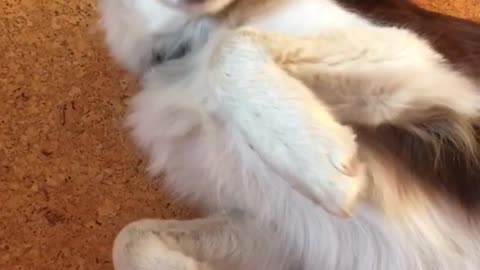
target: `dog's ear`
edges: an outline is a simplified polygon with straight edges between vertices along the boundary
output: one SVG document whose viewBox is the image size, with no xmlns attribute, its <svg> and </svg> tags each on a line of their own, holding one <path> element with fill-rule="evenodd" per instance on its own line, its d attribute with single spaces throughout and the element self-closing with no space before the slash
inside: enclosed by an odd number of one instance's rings
<svg viewBox="0 0 480 270">
<path fill-rule="evenodd" d="M 236 0 L 159 0 L 169 6 L 180 9 L 192 14 L 201 16 L 204 15 L 212 15 L 220 12 L 233 2 Z"/>
</svg>

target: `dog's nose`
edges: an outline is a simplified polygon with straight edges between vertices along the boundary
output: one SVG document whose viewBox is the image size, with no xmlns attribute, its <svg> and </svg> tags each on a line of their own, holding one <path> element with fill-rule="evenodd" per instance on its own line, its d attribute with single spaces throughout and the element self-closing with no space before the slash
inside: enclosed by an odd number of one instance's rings
<svg viewBox="0 0 480 270">
<path fill-rule="evenodd" d="M 162 51 L 155 51 L 153 57 L 152 61 L 152 65 L 155 65 L 162 64 L 167 61 L 179 59 L 185 56 L 191 51 L 191 47 L 189 43 L 185 42 L 176 47 L 175 49 L 170 52 Z"/>
</svg>

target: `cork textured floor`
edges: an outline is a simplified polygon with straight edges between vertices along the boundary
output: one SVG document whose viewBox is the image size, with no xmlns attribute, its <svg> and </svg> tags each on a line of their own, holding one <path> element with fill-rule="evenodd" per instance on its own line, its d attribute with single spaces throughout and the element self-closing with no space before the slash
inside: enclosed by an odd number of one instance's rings
<svg viewBox="0 0 480 270">
<path fill-rule="evenodd" d="M 90 270 L 111 269 L 110 249 L 112 240 L 119 229 L 129 221 L 146 217 L 187 217 L 190 211 L 176 202 L 165 193 L 146 181 L 140 157 L 130 143 L 122 127 L 126 99 L 130 96 L 135 86 L 134 81 L 116 67 L 107 56 L 95 30 L 96 16 L 96 0 L 53 1 L 49 0 L 1 0 L 0 5 L 0 133 L 0 269 L 23 270 L 83 269 Z M 480 19 L 480 0 L 423 0 L 418 1 L 430 8 L 468 18 Z"/>
</svg>

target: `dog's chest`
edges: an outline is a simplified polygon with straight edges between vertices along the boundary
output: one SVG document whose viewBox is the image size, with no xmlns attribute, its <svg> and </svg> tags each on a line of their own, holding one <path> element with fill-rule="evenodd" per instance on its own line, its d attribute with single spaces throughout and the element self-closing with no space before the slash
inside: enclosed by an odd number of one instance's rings
<svg viewBox="0 0 480 270">
<path fill-rule="evenodd" d="M 291 0 L 269 11 L 264 15 L 253 17 L 247 24 L 255 27 L 261 30 L 272 32 L 283 33 L 293 35 L 304 35 L 315 34 L 323 31 L 346 26 L 368 24 L 368 21 L 360 17 L 353 13 L 347 11 L 342 8 L 332 0 Z"/>
</svg>

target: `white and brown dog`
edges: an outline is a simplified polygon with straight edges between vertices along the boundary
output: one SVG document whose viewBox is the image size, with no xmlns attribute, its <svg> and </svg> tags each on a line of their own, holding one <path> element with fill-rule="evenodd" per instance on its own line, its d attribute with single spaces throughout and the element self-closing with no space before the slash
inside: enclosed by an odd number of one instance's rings
<svg viewBox="0 0 480 270">
<path fill-rule="evenodd" d="M 480 25 L 426 11 L 405 0 L 358 1 L 308 0 L 101 0 L 101 10 L 107 43 L 114 58 L 131 71 L 141 76 L 143 89 L 133 98 L 128 123 L 136 142 L 148 155 L 152 175 L 167 171 L 166 185 L 176 193 L 207 208 L 211 217 L 189 221 L 142 220 L 129 225 L 117 237 L 114 247 L 114 263 L 117 270 L 184 269 L 306 269 L 347 270 L 480 269 L 480 187 L 479 138 L 480 100 L 478 76 L 480 72 Z M 328 213 L 347 215 L 352 212 L 353 218 L 343 219 Z"/>
</svg>

